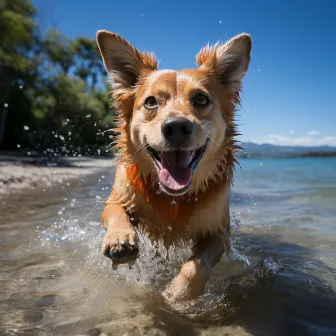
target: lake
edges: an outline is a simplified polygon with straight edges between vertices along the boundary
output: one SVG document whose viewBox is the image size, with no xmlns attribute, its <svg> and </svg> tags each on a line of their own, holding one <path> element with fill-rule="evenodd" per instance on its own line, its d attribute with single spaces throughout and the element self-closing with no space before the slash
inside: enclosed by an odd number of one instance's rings
<svg viewBox="0 0 336 336">
<path fill-rule="evenodd" d="M 99 222 L 103 201 L 108 195 L 113 178 L 112 170 L 85 178 L 63 189 L 39 190 L 13 196 L 8 204 L 1 206 L 0 233 L 0 335 L 213 335 L 336 335 L 336 158 L 310 158 L 270 159 L 240 159 L 242 170 L 237 166 L 232 195 L 232 260 L 223 259 L 216 267 L 204 295 L 194 301 L 173 305 L 164 301 L 159 292 L 177 272 L 181 261 L 187 258 L 188 250 L 172 251 L 169 263 L 162 255 L 157 255 L 145 238 L 140 236 L 142 253 L 133 269 L 123 266 L 113 271 L 109 260 L 100 254 L 99 250 L 104 231 Z"/>
</svg>

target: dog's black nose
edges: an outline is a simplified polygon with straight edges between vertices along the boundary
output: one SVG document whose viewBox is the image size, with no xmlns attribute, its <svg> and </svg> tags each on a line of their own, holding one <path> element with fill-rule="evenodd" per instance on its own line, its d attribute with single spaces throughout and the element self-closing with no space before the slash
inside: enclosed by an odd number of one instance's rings
<svg viewBox="0 0 336 336">
<path fill-rule="evenodd" d="M 187 119 L 183 117 L 170 117 L 172 118 L 168 118 L 162 123 L 161 128 L 162 133 L 166 140 L 171 143 L 175 145 L 178 145 L 184 143 L 189 140 L 193 130 L 193 124 Z"/>
</svg>

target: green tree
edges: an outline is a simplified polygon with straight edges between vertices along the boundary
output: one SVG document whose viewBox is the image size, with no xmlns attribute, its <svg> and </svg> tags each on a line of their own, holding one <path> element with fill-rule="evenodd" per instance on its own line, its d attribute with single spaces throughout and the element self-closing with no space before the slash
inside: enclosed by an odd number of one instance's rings
<svg viewBox="0 0 336 336">
<path fill-rule="evenodd" d="M 95 41 L 85 37 L 80 37 L 74 40 L 68 38 L 60 32 L 54 29 L 49 31 L 42 37 L 34 21 L 35 15 L 35 10 L 29 1 L 18 0 L 6 3 L 7 16 L 17 18 L 8 20 L 6 24 L 2 23 L 1 38 L 6 36 L 7 40 L 2 50 L 1 74 L 6 74 L 6 85 L 2 84 L 1 98 L 5 103 L 9 111 L 5 130 L 4 147 L 9 148 L 15 148 L 19 143 L 22 148 L 36 149 L 65 154 L 81 151 L 83 153 L 96 153 L 98 148 L 111 141 L 108 133 L 102 132 L 111 127 L 111 122 L 114 116 L 114 109 L 110 107 L 110 103 L 106 81 L 107 77 Z M 16 25 L 18 19 L 27 23 L 21 27 Z M 15 38 L 21 32 L 23 36 Z M 29 24 L 30 29 L 23 29 Z M 6 32 L 10 34 L 11 38 L 7 37 Z M 4 88 L 10 88 L 5 93 Z M 16 36 L 12 31 L 17 31 Z"/>
<path fill-rule="evenodd" d="M 34 19 L 36 15 L 36 10 L 28 0 L 4 0 L 3 7 L 0 11 L 0 101 L 0 148 L 2 143 L 6 124 L 6 118 L 8 111 L 10 94 L 13 89 L 29 78 L 32 67 L 32 59 L 30 55 L 33 51 L 38 39 L 38 30 Z"/>
<path fill-rule="evenodd" d="M 78 37 L 74 42 L 75 55 L 76 63 L 76 67 L 75 74 L 82 78 L 92 90 L 94 90 L 98 80 L 102 81 L 101 80 L 106 77 L 105 69 L 101 60 L 100 54 L 97 45 L 95 41 L 91 39 L 83 37 Z"/>
<path fill-rule="evenodd" d="M 61 33 L 55 29 L 51 29 L 46 33 L 46 37 L 42 42 L 42 46 L 43 50 L 48 56 L 48 60 L 55 64 L 59 65 L 64 73 L 68 74 L 69 70 L 73 64 L 75 51 L 73 42 Z"/>
</svg>

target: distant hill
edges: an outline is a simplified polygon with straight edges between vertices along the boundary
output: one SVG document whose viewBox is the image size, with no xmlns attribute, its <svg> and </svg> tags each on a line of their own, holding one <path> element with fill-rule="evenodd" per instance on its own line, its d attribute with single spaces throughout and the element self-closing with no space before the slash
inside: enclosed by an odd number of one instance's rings
<svg viewBox="0 0 336 336">
<path fill-rule="evenodd" d="M 270 144 L 256 144 L 252 142 L 245 142 L 242 146 L 246 152 L 242 151 L 238 152 L 238 157 L 293 157 L 326 156 L 336 156 L 336 147 L 328 146 L 316 146 L 312 147 L 298 146 L 282 146 Z"/>
</svg>

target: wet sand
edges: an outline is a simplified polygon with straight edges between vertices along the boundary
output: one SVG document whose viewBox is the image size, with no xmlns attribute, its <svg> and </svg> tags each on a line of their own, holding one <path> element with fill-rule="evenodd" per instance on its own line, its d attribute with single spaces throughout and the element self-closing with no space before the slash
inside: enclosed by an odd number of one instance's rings
<svg viewBox="0 0 336 336">
<path fill-rule="evenodd" d="M 37 156 L 33 157 L 6 155 L 0 155 L 0 200 L 12 194 L 19 193 L 30 192 L 35 189 L 45 190 L 50 188 L 63 186 L 72 180 L 91 175 L 110 168 L 112 173 L 112 158 L 69 157 L 43 157 Z"/>
</svg>

